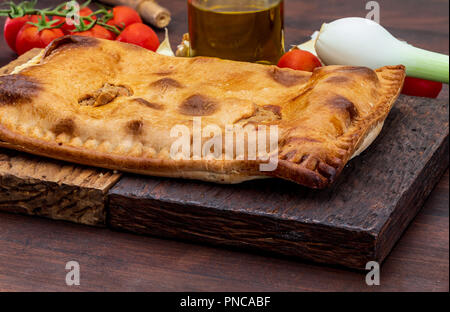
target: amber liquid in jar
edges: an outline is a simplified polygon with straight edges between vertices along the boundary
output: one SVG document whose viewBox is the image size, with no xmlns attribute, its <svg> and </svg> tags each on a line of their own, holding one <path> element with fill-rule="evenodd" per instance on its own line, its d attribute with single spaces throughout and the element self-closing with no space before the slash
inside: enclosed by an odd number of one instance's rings
<svg viewBox="0 0 450 312">
<path fill-rule="evenodd" d="M 209 56 L 232 60 L 272 64 L 276 64 L 284 52 L 284 38 L 283 29 L 284 25 L 283 8 L 283 0 L 188 0 L 189 31 L 191 46 L 190 55 L 195 56 Z"/>
</svg>

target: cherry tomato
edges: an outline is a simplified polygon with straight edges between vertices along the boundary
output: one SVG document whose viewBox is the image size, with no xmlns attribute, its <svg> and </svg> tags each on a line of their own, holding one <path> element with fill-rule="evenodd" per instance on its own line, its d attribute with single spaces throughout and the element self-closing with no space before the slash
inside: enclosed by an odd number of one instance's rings
<svg viewBox="0 0 450 312">
<path fill-rule="evenodd" d="M 142 20 L 137 11 L 136 11 L 130 7 L 124 6 L 117 6 L 113 8 L 113 18 L 107 22 L 108 25 L 121 27 L 120 28 L 122 29 L 127 27 L 135 23 L 142 23 Z"/>
<path fill-rule="evenodd" d="M 33 15 L 34 16 L 26 15 L 25 16 L 12 19 L 8 17 L 5 22 L 4 27 L 4 36 L 7 43 L 10 48 L 15 52 L 17 52 L 16 49 L 16 39 L 17 35 L 20 30 L 27 22 L 31 21 L 36 23 L 38 20 L 39 16 Z"/>
<path fill-rule="evenodd" d="M 60 22 L 55 24 L 56 25 L 58 25 L 63 24 L 63 25 L 60 29 L 62 30 L 64 34 L 68 34 L 75 29 L 75 25 L 68 25 L 66 22 L 66 17 L 55 16 L 54 18 L 53 16 L 53 20 L 60 20 Z M 90 9 L 91 8 L 85 7 L 81 9 L 80 10 L 80 16 L 88 16 L 94 12 Z M 96 19 L 96 16 L 92 16 L 93 19 Z"/>
<path fill-rule="evenodd" d="M 21 29 L 17 35 L 16 42 L 16 49 L 18 54 L 21 55 L 30 50 L 34 48 L 44 48 L 51 42 L 56 38 L 64 36 L 64 33 L 59 29 L 45 29 L 39 32 L 37 27 L 33 25 L 29 24 L 25 24 Z"/>
<path fill-rule="evenodd" d="M 10 48 L 14 51 L 16 51 L 15 44 L 18 31 L 19 32 L 23 25 L 29 21 L 30 17 L 31 16 L 25 16 L 12 19 L 8 17 L 5 22 L 4 27 L 4 36 L 5 40 Z"/>
<path fill-rule="evenodd" d="M 115 39 L 115 35 L 114 34 L 103 27 L 99 25 L 95 25 L 94 27 L 89 30 L 81 32 L 71 32 L 72 35 L 85 36 L 98 38 L 103 39 L 113 40 Z"/>
<path fill-rule="evenodd" d="M 282 56 L 277 66 L 281 68 L 290 68 L 295 70 L 299 70 L 312 72 L 316 68 L 322 66 L 320 60 L 314 55 L 310 52 L 298 49 L 293 49 Z"/>
<path fill-rule="evenodd" d="M 432 81 L 416 78 L 410 77 L 406 77 L 403 89 L 402 94 L 413 96 L 433 98 L 437 98 L 443 87 L 443 83 Z"/>
<path fill-rule="evenodd" d="M 118 41 L 134 44 L 142 47 L 155 52 L 158 48 L 160 43 L 158 38 L 155 32 L 148 26 L 144 24 L 140 23 L 135 23 L 125 28 L 122 32 L 117 38 Z"/>
</svg>

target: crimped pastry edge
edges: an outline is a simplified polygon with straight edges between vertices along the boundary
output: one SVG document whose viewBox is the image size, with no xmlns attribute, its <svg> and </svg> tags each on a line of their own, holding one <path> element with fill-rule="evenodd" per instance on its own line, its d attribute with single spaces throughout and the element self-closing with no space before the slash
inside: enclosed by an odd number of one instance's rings
<svg viewBox="0 0 450 312">
<path fill-rule="evenodd" d="M 339 175 L 347 163 L 353 158 L 364 152 L 376 139 L 384 126 L 384 122 L 401 92 L 406 75 L 405 70 L 405 66 L 401 65 L 385 66 L 374 71 L 381 74 L 382 78 L 393 83 L 382 87 L 386 89 L 376 106 L 376 108 L 370 115 L 365 118 L 353 123 L 351 127 L 337 140 L 347 143 L 348 148 L 343 156 L 339 165 L 331 165 L 334 169 L 334 173 L 330 176 L 325 176 L 316 170 L 312 170 L 302 167 L 301 178 L 298 174 L 299 170 L 295 168 L 296 164 L 290 161 L 284 160 L 279 160 L 279 168 L 275 176 L 305 185 L 312 188 L 322 189 L 327 187 L 332 184 Z M 317 158 L 318 162 L 326 163 L 326 160 Z M 358 150 L 364 143 L 369 143 L 360 150 Z M 299 179 L 306 180 L 306 183 L 298 182 Z M 371 136 L 368 142 L 364 141 Z M 358 155 L 354 154 L 358 151 Z"/>
</svg>

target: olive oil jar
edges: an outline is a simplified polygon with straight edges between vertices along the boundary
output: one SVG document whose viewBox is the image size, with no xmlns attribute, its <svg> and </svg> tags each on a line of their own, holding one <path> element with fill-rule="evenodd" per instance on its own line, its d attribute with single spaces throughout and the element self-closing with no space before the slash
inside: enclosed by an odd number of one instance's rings
<svg viewBox="0 0 450 312">
<path fill-rule="evenodd" d="M 188 0 L 188 12 L 190 43 L 190 56 L 209 56 L 239 61 L 255 62 L 275 65 L 284 53 L 284 19 L 283 0 Z"/>
</svg>

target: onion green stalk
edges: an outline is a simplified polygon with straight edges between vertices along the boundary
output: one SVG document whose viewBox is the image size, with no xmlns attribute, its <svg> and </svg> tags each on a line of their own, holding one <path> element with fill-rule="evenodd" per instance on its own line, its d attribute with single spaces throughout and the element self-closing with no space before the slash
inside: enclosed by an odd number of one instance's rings
<svg viewBox="0 0 450 312">
<path fill-rule="evenodd" d="M 315 43 L 315 49 L 321 61 L 328 65 L 340 65 L 363 66 L 374 69 L 389 65 L 404 65 L 408 76 L 447 83 L 449 83 L 449 56 L 421 49 L 399 40 L 390 34 L 387 30 L 377 23 L 371 20 L 362 18 L 351 17 L 340 19 L 328 24 L 323 24 Z"/>
</svg>

